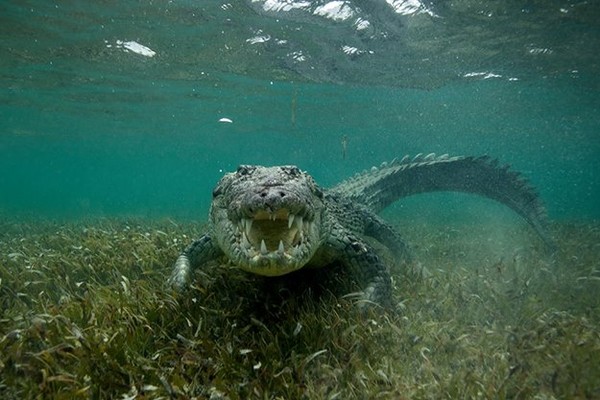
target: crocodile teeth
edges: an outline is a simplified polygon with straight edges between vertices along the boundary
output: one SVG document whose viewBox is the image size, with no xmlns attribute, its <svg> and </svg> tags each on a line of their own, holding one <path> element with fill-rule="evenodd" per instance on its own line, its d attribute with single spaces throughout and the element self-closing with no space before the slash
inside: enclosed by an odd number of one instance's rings
<svg viewBox="0 0 600 400">
<path fill-rule="evenodd" d="M 303 217 L 298 215 L 290 214 L 289 213 L 288 220 L 288 229 L 291 229 L 295 224 L 298 230 L 302 230 L 303 228 Z"/>
<path fill-rule="evenodd" d="M 268 250 L 265 242 L 262 238 L 260 248 L 261 254 L 265 255 L 268 254 Z"/>
<path fill-rule="evenodd" d="M 261 211 L 252 218 L 244 217 L 240 218 L 237 224 L 237 233 L 239 248 L 247 255 L 253 257 L 282 257 L 284 256 L 289 257 L 304 244 L 309 244 L 311 236 L 314 234 L 314 225 L 313 221 L 297 214 L 292 213 L 286 210 L 281 211 L 276 212 L 266 211 Z M 287 217 L 287 231 L 280 223 L 284 224 Z M 272 224 L 266 221 L 277 221 Z"/>
<path fill-rule="evenodd" d="M 245 232 L 243 232 L 242 235 L 242 244 L 244 248 L 249 249 L 253 246 L 251 244 L 249 241 Z"/>
<path fill-rule="evenodd" d="M 299 246 L 302 242 L 304 239 L 304 235 L 302 230 L 296 232 L 293 242 L 295 247 Z"/>
</svg>

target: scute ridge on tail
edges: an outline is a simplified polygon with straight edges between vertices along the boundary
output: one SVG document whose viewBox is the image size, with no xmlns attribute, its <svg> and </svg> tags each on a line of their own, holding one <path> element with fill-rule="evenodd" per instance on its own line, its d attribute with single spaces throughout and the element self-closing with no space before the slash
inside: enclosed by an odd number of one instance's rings
<svg viewBox="0 0 600 400">
<path fill-rule="evenodd" d="M 385 167 L 360 174 L 342 182 L 331 189 L 331 191 L 360 203 L 377 213 L 399 199 L 421 193 L 440 191 L 455 191 L 475 194 L 493 199 L 511 208 L 527 221 L 537 232 L 548 245 L 553 244 L 547 229 L 546 211 L 537 193 L 526 178 L 521 174 L 512 170 L 509 164 L 500 165 L 498 160 L 487 155 L 472 157 L 427 154 L 420 153 L 413 157 L 404 156 L 399 163 L 390 163 Z"/>
</svg>

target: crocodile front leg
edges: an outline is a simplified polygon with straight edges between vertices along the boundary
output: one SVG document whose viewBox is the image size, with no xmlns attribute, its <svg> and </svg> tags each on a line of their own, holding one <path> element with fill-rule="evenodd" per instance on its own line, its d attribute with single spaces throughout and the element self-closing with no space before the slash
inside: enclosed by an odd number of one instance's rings
<svg viewBox="0 0 600 400">
<path fill-rule="evenodd" d="M 345 234 L 339 235 L 340 231 L 338 231 L 338 235 L 333 235 L 325 246 L 330 257 L 334 262 L 337 261 L 348 267 L 353 275 L 358 281 L 362 288 L 363 296 L 361 307 L 376 304 L 385 307 L 391 306 L 392 300 L 392 289 L 391 280 L 388 268 L 381 260 L 373 248 L 359 238 L 351 234 Z"/>
<path fill-rule="evenodd" d="M 175 263 L 170 277 L 168 280 L 168 285 L 178 291 L 182 291 L 189 282 L 190 277 L 194 270 L 205 263 L 215 259 L 222 255 L 222 251 L 211 237 L 207 233 L 199 239 L 195 241 L 186 248 L 178 258 Z"/>
<path fill-rule="evenodd" d="M 367 210 L 362 213 L 364 224 L 364 234 L 375 239 L 384 245 L 394 253 L 400 263 L 405 264 L 410 264 L 414 262 L 414 260 L 409 247 L 400 234 L 389 224 L 377 215 Z"/>
</svg>

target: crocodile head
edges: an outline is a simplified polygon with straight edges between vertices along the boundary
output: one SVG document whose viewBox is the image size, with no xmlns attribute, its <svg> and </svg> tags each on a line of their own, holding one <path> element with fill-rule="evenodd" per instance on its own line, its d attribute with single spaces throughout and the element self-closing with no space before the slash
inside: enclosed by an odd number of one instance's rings
<svg viewBox="0 0 600 400">
<path fill-rule="evenodd" d="M 322 243 L 323 232 L 321 226 L 324 216 L 323 193 L 311 177 L 294 166 L 267 167 L 242 165 L 233 173 L 226 174 L 214 188 L 210 214 L 210 228 L 213 236 L 228 258 L 242 269 L 257 274 L 267 276 L 276 276 L 283 275 L 303 267 L 313 256 Z"/>
</svg>

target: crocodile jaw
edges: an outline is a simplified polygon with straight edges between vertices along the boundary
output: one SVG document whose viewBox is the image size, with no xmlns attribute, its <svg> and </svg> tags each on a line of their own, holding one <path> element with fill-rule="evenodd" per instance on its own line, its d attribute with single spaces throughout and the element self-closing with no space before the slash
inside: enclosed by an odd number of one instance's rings
<svg viewBox="0 0 600 400">
<path fill-rule="evenodd" d="M 229 218 L 226 210 L 212 210 L 213 226 L 220 226 L 219 230 L 214 233 L 221 248 L 225 253 L 239 268 L 255 274 L 266 276 L 278 276 L 286 274 L 301 268 L 309 262 L 319 245 L 318 240 L 320 236 L 318 228 L 320 223 L 319 216 L 310 216 L 292 212 L 286 208 L 282 208 L 275 211 L 259 210 L 253 214 Z"/>
</svg>

